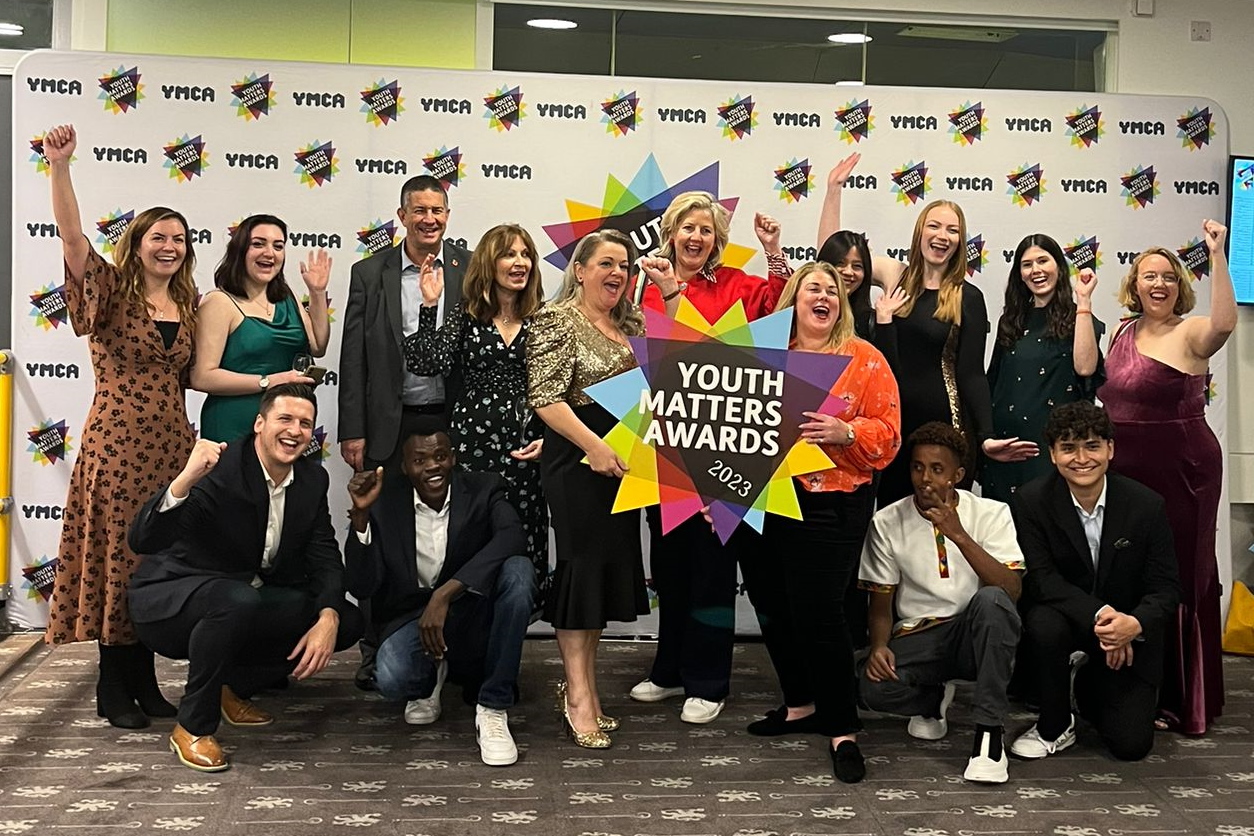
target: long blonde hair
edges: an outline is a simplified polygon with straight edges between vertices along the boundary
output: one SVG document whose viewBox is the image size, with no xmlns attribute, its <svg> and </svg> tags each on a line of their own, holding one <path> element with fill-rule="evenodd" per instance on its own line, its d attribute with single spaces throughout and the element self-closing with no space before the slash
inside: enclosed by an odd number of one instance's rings
<svg viewBox="0 0 1254 836">
<path fill-rule="evenodd" d="M 775 308 L 776 312 L 795 306 L 795 300 L 802 282 L 813 273 L 820 272 L 828 276 L 834 281 L 837 288 L 839 303 L 839 313 L 832 325 L 824 348 L 838 353 L 855 335 L 854 317 L 849 303 L 847 291 L 843 280 L 832 265 L 825 262 L 808 262 L 790 277 Z M 791 336 L 796 336 L 796 317 L 794 312 Z"/>
<path fill-rule="evenodd" d="M 695 211 L 706 211 L 710 213 L 714 229 L 714 245 L 704 267 L 705 271 L 712 271 L 720 266 L 722 253 L 729 240 L 730 234 L 730 212 L 709 193 L 701 191 L 692 191 L 679 194 L 671 202 L 661 217 L 660 235 L 662 242 L 658 255 L 675 262 L 674 236 L 680 224 L 687 215 Z"/>
<path fill-rule="evenodd" d="M 148 316 L 147 291 L 142 264 L 139 257 L 140 243 L 151 227 L 160 221 L 175 219 L 182 225 L 185 237 L 185 256 L 182 264 L 169 281 L 168 296 L 176 304 L 180 320 L 190 333 L 195 324 L 195 313 L 199 294 L 194 280 L 195 256 L 188 223 L 182 214 L 166 207 L 156 206 L 143 211 L 131 221 L 116 242 L 113 253 L 113 260 L 119 271 L 124 297 L 136 308 Z"/>
<path fill-rule="evenodd" d="M 956 214 L 959 222 L 959 240 L 942 276 L 934 319 L 961 326 L 962 291 L 966 276 L 967 264 L 967 228 L 964 214 L 959 204 L 946 200 L 935 200 L 924 207 L 915 222 L 906 268 L 902 276 L 902 287 L 909 300 L 894 314 L 901 319 L 910 314 L 923 289 L 925 263 L 921 248 L 921 239 L 927 217 L 931 211 L 937 208 L 949 208 Z"/>
<path fill-rule="evenodd" d="M 600 246 L 607 243 L 623 246 L 629 263 L 635 263 L 636 250 L 630 238 L 616 229 L 603 228 L 586 235 L 579 241 L 564 272 L 562 284 L 552 300 L 552 304 L 577 305 L 582 301 L 583 288 L 576 275 L 576 265 L 586 266 Z M 644 320 L 640 309 L 633 304 L 629 294 L 625 290 L 609 315 L 611 322 L 625 334 L 634 336 L 644 333 Z"/>
</svg>

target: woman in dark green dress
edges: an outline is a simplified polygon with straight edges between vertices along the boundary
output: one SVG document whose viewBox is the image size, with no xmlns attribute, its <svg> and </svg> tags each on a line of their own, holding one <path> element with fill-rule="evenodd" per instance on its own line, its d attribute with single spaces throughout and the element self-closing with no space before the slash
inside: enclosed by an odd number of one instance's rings
<svg viewBox="0 0 1254 836">
<path fill-rule="evenodd" d="M 299 353 L 322 357 L 329 341 L 330 329 L 327 290 L 332 258 L 320 249 L 299 266 L 309 294 L 308 310 L 298 302 L 283 276 L 287 227 L 277 216 L 253 215 L 241 222 L 233 233 L 214 275 L 217 291 L 206 294 L 199 305 L 194 362 L 191 373 L 192 387 L 208 394 L 201 412 L 200 437 L 216 441 L 232 441 L 251 432 L 262 392 L 269 386 L 292 382 L 313 384 L 315 380 L 293 369 L 293 361 Z"/>
<path fill-rule="evenodd" d="M 1052 407 L 1081 399 L 1091 400 L 1104 377 L 1098 341 L 1105 327 L 1093 316 L 1091 298 L 1097 282 L 1091 269 L 1081 270 L 1076 279 L 1074 301 L 1069 287 L 1070 265 L 1059 244 L 1049 236 L 1037 233 L 1024 238 L 1017 247 L 1007 283 L 1004 308 L 998 324 L 996 341 L 988 373 L 995 438 L 1017 438 L 1035 443 L 1044 450 L 1043 429 Z M 1042 454 L 1014 463 L 985 459 L 980 480 L 983 496 L 1007 502 L 1019 486 L 1052 470 L 1048 455 Z"/>
</svg>

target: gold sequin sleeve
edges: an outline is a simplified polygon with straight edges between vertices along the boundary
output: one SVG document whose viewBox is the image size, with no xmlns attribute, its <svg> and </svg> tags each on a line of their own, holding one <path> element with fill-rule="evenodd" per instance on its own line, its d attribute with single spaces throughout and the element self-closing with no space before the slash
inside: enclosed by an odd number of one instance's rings
<svg viewBox="0 0 1254 836">
<path fill-rule="evenodd" d="M 565 401 L 574 379 L 575 365 L 575 346 L 570 309 L 560 305 L 548 304 L 535 314 L 529 327 L 527 348 L 528 402 L 533 409 Z"/>
</svg>

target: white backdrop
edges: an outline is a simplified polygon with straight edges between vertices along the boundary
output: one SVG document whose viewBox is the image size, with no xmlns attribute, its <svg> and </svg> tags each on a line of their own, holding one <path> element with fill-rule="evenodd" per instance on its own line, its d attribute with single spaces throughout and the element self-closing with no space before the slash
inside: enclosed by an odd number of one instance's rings
<svg viewBox="0 0 1254 836">
<path fill-rule="evenodd" d="M 1095 310 L 1111 332 L 1121 313 L 1113 297 L 1130 255 L 1154 243 L 1182 249 L 1198 242 L 1203 217 L 1223 218 L 1223 185 L 1228 143 L 1227 120 L 1212 101 L 1201 98 L 909 88 L 868 88 L 537 75 L 39 51 L 23 60 L 15 74 L 13 334 L 18 368 L 14 428 L 13 620 L 22 626 L 42 625 L 68 479 L 93 388 L 86 341 L 75 338 L 63 312 L 60 246 L 52 222 L 39 139 L 54 124 L 73 122 L 80 134 L 74 178 L 87 231 L 102 251 L 129 214 L 159 203 L 184 211 L 196 231 L 197 281 L 207 291 L 232 224 L 254 212 L 276 213 L 290 225 L 287 280 L 302 293 L 296 262 L 313 246 L 327 246 L 335 260 L 331 286 L 333 337 L 325 366 L 337 368 L 340 323 L 351 263 L 388 241 L 405 177 L 430 171 L 448 182 L 451 237 L 473 243 L 496 222 L 518 221 L 530 230 L 545 260 L 546 287 L 554 290 L 574 237 L 608 222 L 628 231 L 646 248 L 657 245 L 657 221 L 671 191 L 701 187 L 737 201 L 728 260 L 761 275 L 766 270 L 751 229 L 754 210 L 774 214 L 784 226 L 784 244 L 797 263 L 812 256 L 825 172 L 852 149 L 864 157 L 844 196 L 844 225 L 868 231 L 874 252 L 903 255 L 919 208 L 934 198 L 954 198 L 966 211 L 974 271 L 996 321 L 1012 252 L 1020 237 L 1039 230 L 1076 249 L 1073 261 L 1098 268 Z M 317 434 L 333 481 L 332 509 L 339 504 L 349 471 L 337 455 L 334 373 L 323 387 Z M 1225 391 L 1217 384 L 1208 416 L 1224 444 Z M 1218 547 L 1225 588 L 1230 575 L 1226 492 Z M 1199 310 L 1208 309 L 1209 281 L 1198 276 Z M 1223 352 L 1211 365 L 1216 382 L 1227 380 Z M 190 394 L 189 413 L 197 423 L 201 396 Z M 626 633 L 650 632 L 647 621 L 624 626 Z M 55 455 L 58 431 L 68 443 L 64 457 Z"/>
</svg>

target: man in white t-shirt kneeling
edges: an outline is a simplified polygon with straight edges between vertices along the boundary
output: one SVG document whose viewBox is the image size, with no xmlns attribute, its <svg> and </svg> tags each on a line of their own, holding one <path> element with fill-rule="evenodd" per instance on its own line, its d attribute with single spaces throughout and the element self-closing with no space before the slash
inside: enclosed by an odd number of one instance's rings
<svg viewBox="0 0 1254 836">
<path fill-rule="evenodd" d="M 1020 594 L 1024 561 L 1008 505 L 954 488 L 965 476 L 966 438 L 947 424 L 931 421 L 912 433 L 902 454 L 909 456 L 914 494 L 880 509 L 872 519 L 861 559 L 860 585 L 871 592 L 869 615 L 870 653 L 860 669 L 859 683 L 862 699 L 870 710 L 912 716 L 907 730 L 913 737 L 930 740 L 942 739 L 948 732 L 946 713 L 954 693 L 953 679 L 975 681 L 972 713 L 976 726 L 974 748 L 963 777 L 971 781 L 1002 784 L 1008 780 L 1008 760 L 1003 745 L 1003 723 L 1008 710 L 1007 685 L 1011 677 L 1021 624 L 1015 603 Z"/>
</svg>

